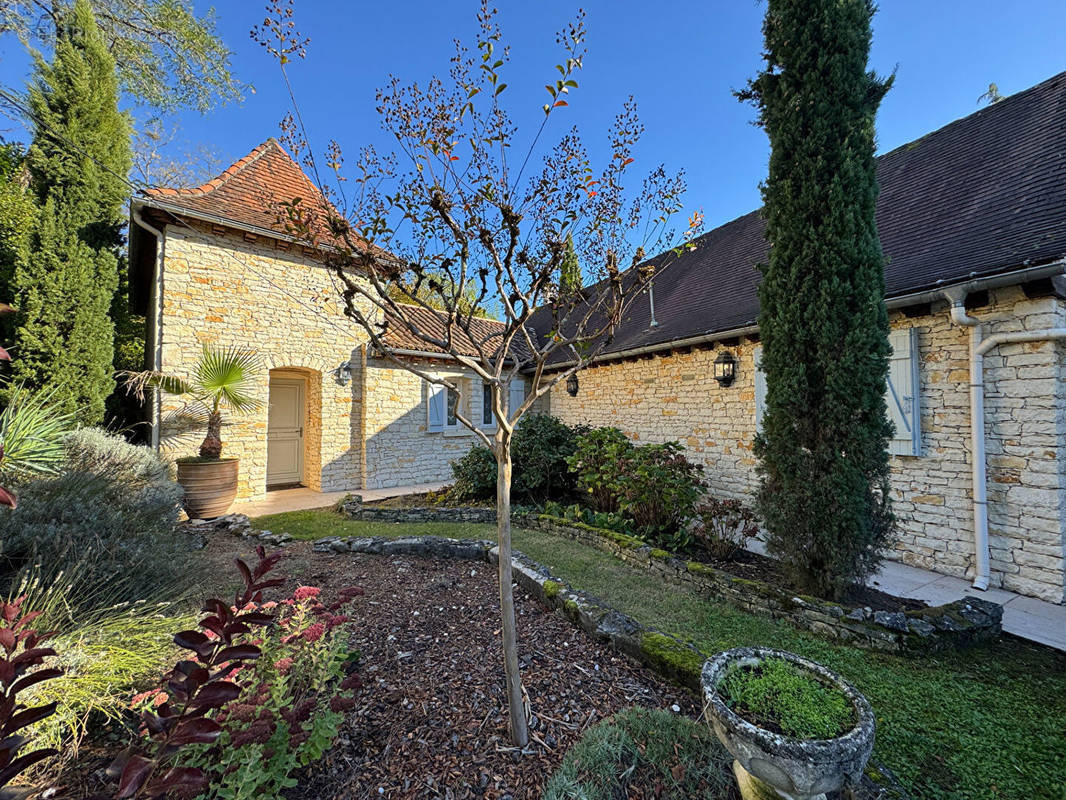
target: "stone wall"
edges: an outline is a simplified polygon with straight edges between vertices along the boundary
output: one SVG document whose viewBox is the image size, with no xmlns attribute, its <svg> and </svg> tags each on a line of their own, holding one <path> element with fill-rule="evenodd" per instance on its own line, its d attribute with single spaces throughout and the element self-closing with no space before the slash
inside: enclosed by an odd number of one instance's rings
<svg viewBox="0 0 1066 800">
<path fill-rule="evenodd" d="M 698 593 L 760 615 L 782 620 L 830 639 L 849 643 L 865 649 L 893 652 L 920 653 L 963 647 L 997 638 L 1001 634 L 1002 606 L 971 596 L 945 605 L 906 612 L 877 610 L 861 607 L 851 607 L 809 596 L 798 596 L 761 581 L 740 578 L 700 562 L 682 560 L 665 551 L 648 546 L 640 539 L 543 515 L 523 522 L 525 526 L 578 541 L 610 554 L 624 562 L 652 573 L 669 584 L 689 587 Z"/>
<path fill-rule="evenodd" d="M 253 413 L 239 416 L 228 413 L 223 431 L 224 455 L 241 458 L 238 498 L 260 498 L 266 490 L 266 437 L 270 369 L 279 375 L 304 377 L 306 412 L 303 484 L 319 491 L 333 491 L 360 487 L 362 479 L 361 441 L 357 424 L 360 399 L 354 381 L 343 388 L 334 381 L 331 371 L 353 355 L 365 337 L 343 314 L 341 302 L 326 269 L 297 247 L 263 238 L 254 240 L 230 231 L 167 227 L 163 294 L 162 361 L 166 372 L 189 376 L 204 345 L 252 347 L 262 356 L 265 365 L 252 393 L 263 405 Z M 166 446 L 173 456 L 194 454 L 203 434 L 195 434 Z M 181 399 L 165 397 L 163 415 L 183 405 Z M 175 428 L 164 426 L 164 444 Z"/>
<path fill-rule="evenodd" d="M 450 483 L 452 479 L 451 462 L 463 456 L 472 447 L 483 442 L 478 436 L 462 425 L 439 432 L 428 431 L 428 384 L 420 377 L 384 359 L 369 359 L 366 368 L 366 424 L 367 488 L 383 488 L 430 483 Z M 481 420 L 482 382 L 473 371 L 456 366 L 454 362 L 425 360 L 422 365 L 428 374 L 457 379 L 461 388 L 460 408 L 468 418 L 476 422 Z M 534 411 L 547 409 L 546 398 L 534 405 Z M 486 432 L 491 436 L 495 427 L 487 427 Z"/>
<path fill-rule="evenodd" d="M 986 357 L 986 423 L 992 584 L 1054 602 L 1063 602 L 1066 516 L 1066 370 L 1062 343 L 1046 342 L 999 346 Z M 754 342 L 744 341 L 729 350 L 739 359 L 737 380 L 727 389 L 714 382 L 712 364 L 719 351 L 699 348 L 593 367 L 581 373 L 578 397 L 571 397 L 560 387 L 551 393 L 550 411 L 568 422 L 618 426 L 637 442 L 678 440 L 706 467 L 712 493 L 749 500 L 757 481 L 751 443 L 755 433 Z M 974 568 L 969 439 L 968 331 L 950 323 L 945 304 L 937 304 L 924 316 L 910 317 L 895 311 L 891 319 L 893 329 L 917 328 L 920 363 L 922 456 L 892 456 L 892 483 L 900 530 L 890 557 L 953 576 L 972 577 Z M 986 334 L 1066 325 L 1066 304 L 1053 297 L 1027 299 L 1018 287 L 992 292 L 989 305 L 971 311 L 983 321 Z"/>
<path fill-rule="evenodd" d="M 427 384 L 422 378 L 387 361 L 370 359 L 367 364 L 366 379 L 367 414 L 366 420 L 367 488 L 386 488 L 407 485 L 450 482 L 452 478 L 450 464 L 480 441 L 474 433 L 461 425 L 455 429 L 432 433 L 428 431 Z M 480 381 L 470 372 L 443 361 L 425 363 L 426 370 L 436 375 L 459 377 L 463 387 L 461 406 L 465 414 L 474 415 L 480 396 Z"/>
</svg>

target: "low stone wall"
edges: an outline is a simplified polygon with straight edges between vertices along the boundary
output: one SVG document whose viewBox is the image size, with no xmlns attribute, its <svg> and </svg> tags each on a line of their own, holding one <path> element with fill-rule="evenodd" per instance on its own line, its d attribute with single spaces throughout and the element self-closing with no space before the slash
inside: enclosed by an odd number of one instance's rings
<svg viewBox="0 0 1066 800">
<path fill-rule="evenodd" d="M 1001 632 L 1002 606 L 989 601 L 970 597 L 941 606 L 905 612 L 874 611 L 863 607 L 850 607 L 812 597 L 795 595 L 763 582 L 739 578 L 700 562 L 682 560 L 663 550 L 650 547 L 640 539 L 545 515 L 525 521 L 525 526 L 582 542 L 663 578 L 672 584 L 689 586 L 702 594 L 752 612 L 788 621 L 797 626 L 830 638 L 868 649 L 895 652 L 924 653 L 965 646 L 998 637 Z"/>
<path fill-rule="evenodd" d="M 483 524 L 496 522 L 496 509 L 487 507 L 454 507 L 434 506 L 401 508 L 385 507 L 364 504 L 360 495 L 349 495 L 337 503 L 337 509 L 345 516 L 354 520 L 405 523 L 443 522 Z"/>
</svg>

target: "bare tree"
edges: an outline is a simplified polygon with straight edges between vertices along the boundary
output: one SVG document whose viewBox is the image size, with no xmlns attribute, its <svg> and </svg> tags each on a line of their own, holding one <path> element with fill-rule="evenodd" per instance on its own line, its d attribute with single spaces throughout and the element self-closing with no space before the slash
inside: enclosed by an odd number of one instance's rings
<svg viewBox="0 0 1066 800">
<path fill-rule="evenodd" d="M 330 142 L 321 169 L 310 148 L 297 103 L 284 124 L 285 138 L 323 190 L 323 200 L 299 198 L 278 208 L 287 231 L 325 251 L 350 318 L 364 330 L 375 353 L 430 383 L 455 392 L 455 416 L 493 451 L 497 464 L 498 561 L 505 681 L 512 741 L 523 748 L 529 741 L 517 652 L 511 564 L 511 439 L 519 419 L 555 386 L 588 365 L 611 344 L 617 325 L 671 255 L 644 264 L 644 252 L 685 247 L 702 220 L 696 213 L 680 236 L 671 226 L 685 188 L 683 177 L 657 167 L 632 192 L 627 190 L 635 146 L 643 131 L 630 98 L 610 129 L 607 165 L 595 170 L 575 128 L 549 147 L 540 144 L 549 125 L 566 107 L 585 57 L 586 28 L 581 14 L 556 37 L 564 58 L 553 70 L 539 127 L 526 148 L 517 151 L 517 128 L 501 103 L 509 54 L 491 8 L 482 3 L 476 47 L 471 51 L 457 43 L 447 79 L 433 78 L 423 87 L 393 79 L 376 96 L 383 128 L 396 138 L 397 151 L 385 157 L 366 147 L 357 158 L 353 177 L 345 176 L 340 146 Z M 399 356 L 389 344 L 395 331 L 417 339 L 428 350 L 460 364 L 490 387 L 496 432 L 485 431 L 463 413 L 462 382 L 435 374 L 423 363 Z M 252 33 L 279 62 L 287 86 L 286 63 L 304 54 L 308 42 L 296 31 L 291 0 L 272 0 L 265 23 Z M 571 235 L 589 283 L 579 291 L 560 291 L 559 282 Z M 508 408 L 509 382 L 528 377 L 531 389 L 518 407 Z M 488 302 L 498 302 L 501 324 L 488 326 L 476 314 Z M 444 330 L 429 329 L 420 310 L 433 307 Z"/>
<path fill-rule="evenodd" d="M 223 159 L 216 148 L 205 143 L 193 144 L 178 141 L 178 130 L 176 125 L 165 126 L 159 119 L 151 119 L 134 134 L 130 180 L 138 187 L 197 187 L 218 175 L 224 167 Z"/>
</svg>

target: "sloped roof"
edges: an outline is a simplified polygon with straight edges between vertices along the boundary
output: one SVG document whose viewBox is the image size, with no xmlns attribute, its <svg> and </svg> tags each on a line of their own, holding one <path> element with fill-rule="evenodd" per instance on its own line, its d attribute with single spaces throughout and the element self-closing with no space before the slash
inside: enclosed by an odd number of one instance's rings
<svg viewBox="0 0 1066 800">
<path fill-rule="evenodd" d="M 885 257 L 886 295 L 889 299 L 1066 258 L 1066 71 L 877 158 L 877 178 L 881 187 L 875 216 Z M 720 226 L 695 240 L 696 248 L 678 256 L 663 254 L 651 260 L 661 266 L 653 287 L 658 327 L 650 328 L 649 304 L 645 298 L 631 304 L 605 355 L 754 325 L 758 314 L 757 287 L 761 276 L 756 265 L 767 261 L 769 248 L 764 236 L 765 224 L 758 210 Z"/>
<path fill-rule="evenodd" d="M 147 190 L 147 198 L 171 209 L 186 210 L 195 215 L 205 215 L 269 232 L 290 235 L 279 220 L 279 204 L 299 198 L 314 215 L 314 235 L 317 240 L 328 242 L 334 240 L 324 223 L 323 202 L 329 210 L 336 213 L 317 187 L 275 138 L 270 138 L 216 177 L 201 186 L 192 188 L 176 188 L 160 187 Z"/>
<path fill-rule="evenodd" d="M 498 320 L 483 318 L 472 318 L 470 326 L 472 338 L 458 326 L 453 326 L 451 330 L 453 342 L 459 354 L 467 356 L 479 356 L 477 344 L 491 357 L 501 345 L 501 337 L 506 325 Z M 431 352 L 436 349 L 410 332 L 405 324 L 397 319 L 393 319 L 387 314 L 385 318 L 385 328 L 382 338 L 389 347 L 398 350 L 407 350 L 421 352 Z M 442 312 L 414 305 L 404 305 L 403 310 L 404 316 L 413 324 L 430 336 L 442 340 L 446 337 L 446 315 Z M 512 344 L 513 349 L 524 351 L 523 343 L 516 339 Z"/>
</svg>

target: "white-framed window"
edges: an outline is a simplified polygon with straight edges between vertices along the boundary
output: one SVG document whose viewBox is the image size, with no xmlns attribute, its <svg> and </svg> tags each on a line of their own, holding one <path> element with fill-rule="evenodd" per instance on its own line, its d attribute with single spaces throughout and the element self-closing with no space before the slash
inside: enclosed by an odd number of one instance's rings
<svg viewBox="0 0 1066 800">
<path fill-rule="evenodd" d="M 427 403 L 427 432 L 438 432 L 458 430 L 464 427 L 457 415 L 460 399 L 459 390 L 426 381 Z M 463 379 L 449 374 L 448 379 L 458 386 Z"/>
<path fill-rule="evenodd" d="M 753 348 L 753 350 L 755 411 L 756 430 L 760 431 L 765 410 L 766 398 L 766 378 L 764 373 L 761 368 L 762 345 Z"/>
<path fill-rule="evenodd" d="M 919 352 L 916 327 L 890 332 L 889 339 L 892 350 L 889 361 L 889 368 L 885 398 L 889 416 L 895 427 L 893 437 L 889 443 L 889 452 L 894 455 L 921 456 Z"/>
<path fill-rule="evenodd" d="M 495 416 L 493 411 L 492 392 L 492 385 L 483 381 L 481 385 L 480 412 L 480 416 L 479 423 L 481 427 L 488 428 L 494 428 L 496 423 Z"/>
</svg>

